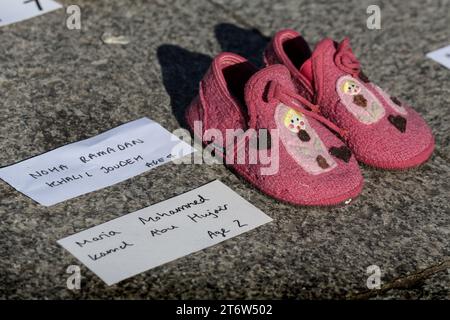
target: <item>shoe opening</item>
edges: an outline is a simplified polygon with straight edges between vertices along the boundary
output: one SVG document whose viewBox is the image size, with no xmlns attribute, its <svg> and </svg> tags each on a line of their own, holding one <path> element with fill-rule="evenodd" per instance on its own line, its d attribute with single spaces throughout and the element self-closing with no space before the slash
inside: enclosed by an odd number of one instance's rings
<svg viewBox="0 0 450 320">
<path fill-rule="evenodd" d="M 226 84 L 228 89 L 230 93 L 237 101 L 243 109 L 245 115 L 246 114 L 245 99 L 245 94 L 244 92 L 245 86 L 250 77 L 257 72 L 257 68 L 254 65 L 247 61 L 228 66 L 223 69 L 223 73 Z"/>
<path fill-rule="evenodd" d="M 306 60 L 307 61 L 311 56 L 311 51 L 308 45 L 301 35 L 293 38 L 285 40 L 283 43 L 283 49 L 286 54 L 294 66 L 299 70 Z"/>
</svg>

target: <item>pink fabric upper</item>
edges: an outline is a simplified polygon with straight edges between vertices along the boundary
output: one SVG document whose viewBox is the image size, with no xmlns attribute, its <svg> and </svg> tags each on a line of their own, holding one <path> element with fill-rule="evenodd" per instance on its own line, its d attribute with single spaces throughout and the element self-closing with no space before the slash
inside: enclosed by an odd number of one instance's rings
<svg viewBox="0 0 450 320">
<path fill-rule="evenodd" d="M 363 181 L 356 159 L 352 157 L 346 162 L 330 154 L 329 149 L 333 147 L 340 148 L 345 146 L 332 132 L 318 121 L 287 106 L 276 99 L 268 96 L 268 88 L 274 83 L 290 90 L 296 90 L 286 67 L 280 65 L 268 67 L 253 74 L 245 84 L 244 101 L 234 98 L 227 88 L 227 83 L 223 76 L 224 68 L 231 66 L 225 62 L 232 60 L 236 64 L 246 64 L 245 59 L 230 53 L 223 53 L 216 57 L 200 85 L 200 93 L 187 110 L 186 117 L 187 122 L 194 131 L 194 121 L 203 120 L 203 130 L 214 127 L 221 130 L 237 128 L 247 130 L 269 129 L 272 136 L 271 146 L 265 150 L 257 150 L 258 154 L 270 155 L 279 149 L 279 158 L 278 171 L 274 174 L 261 174 L 261 170 L 270 166 L 260 162 L 253 164 L 228 164 L 232 169 L 266 194 L 278 199 L 298 205 L 334 205 L 357 196 L 362 189 Z M 244 148 L 247 155 L 256 147 L 249 143 L 241 143 L 239 148 Z M 306 138 L 299 139 L 300 129 Z M 231 151 L 227 149 L 226 157 Z M 203 133 L 193 133 L 198 136 Z"/>
<path fill-rule="evenodd" d="M 365 77 L 361 72 L 360 66 L 349 45 L 348 38 L 338 45 L 330 39 L 323 39 L 311 54 L 304 39 L 296 32 L 292 30 L 283 30 L 276 34 L 265 53 L 265 59 L 268 64 L 282 63 L 289 69 L 301 94 L 310 94 L 314 102 L 320 106 L 321 113 L 341 128 L 346 131 L 345 139 L 359 161 L 377 167 L 389 169 L 403 169 L 421 164 L 429 158 L 434 148 L 434 139 L 430 129 L 420 115 L 408 105 L 396 98 L 392 97 Z M 290 45 L 298 50 L 297 54 L 303 58 L 293 62 L 293 55 L 292 48 L 286 48 L 285 42 L 298 43 L 296 46 Z"/>
</svg>

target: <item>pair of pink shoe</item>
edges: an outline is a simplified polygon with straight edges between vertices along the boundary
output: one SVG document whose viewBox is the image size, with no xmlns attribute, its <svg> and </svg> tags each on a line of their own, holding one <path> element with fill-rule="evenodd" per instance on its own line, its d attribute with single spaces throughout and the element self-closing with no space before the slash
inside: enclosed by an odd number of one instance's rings
<svg viewBox="0 0 450 320">
<path fill-rule="evenodd" d="M 271 156 L 277 156 L 278 170 L 272 174 L 263 174 L 268 163 L 228 163 L 231 168 L 263 192 L 277 199 L 299 205 L 332 205 L 351 200 L 361 193 L 364 181 L 357 161 L 379 168 L 388 169 L 404 169 L 420 165 L 430 157 L 434 148 L 434 139 L 430 129 L 418 113 L 399 99 L 389 95 L 365 76 L 346 39 L 339 44 L 330 39 L 322 40 L 312 52 L 304 39 L 294 30 L 283 30 L 276 34 L 267 48 L 264 55 L 267 66 L 260 71 L 244 58 L 232 53 L 221 53 L 215 58 L 200 84 L 199 93 L 187 110 L 186 120 L 196 136 L 201 137 L 204 144 L 212 143 L 218 154 L 225 156 L 223 150 L 236 152 L 240 148 L 250 153 L 252 148 Z M 207 129 L 214 129 L 226 137 L 226 130 L 269 130 L 271 138 L 263 150 L 251 143 L 239 143 L 227 148 L 231 142 L 221 142 L 205 135 Z M 194 123 L 201 120 L 202 132 L 195 132 Z"/>
</svg>

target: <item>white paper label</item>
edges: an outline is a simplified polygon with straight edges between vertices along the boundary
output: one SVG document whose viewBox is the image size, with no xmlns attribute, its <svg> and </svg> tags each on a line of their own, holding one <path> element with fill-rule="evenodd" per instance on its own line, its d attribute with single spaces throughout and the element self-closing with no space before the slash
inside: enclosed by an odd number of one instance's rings
<svg viewBox="0 0 450 320">
<path fill-rule="evenodd" d="M 196 189 L 81 232 L 58 241 L 58 243 L 66 249 L 109 285 L 113 284 L 132 276 L 165 263 L 216 244 L 272 221 L 273 220 L 222 183 L 217 180 Z"/>
<path fill-rule="evenodd" d="M 443 48 L 434 51 L 427 54 L 427 57 L 430 58 L 443 65 L 447 68 L 450 69 L 450 45 Z"/>
<path fill-rule="evenodd" d="M 115 184 L 154 168 L 165 163 L 189 154 L 196 150 L 172 134 L 157 123 L 147 118 L 141 118 L 118 127 L 91 138 L 64 146 L 43 154 L 4 168 L 0 168 L 0 178 L 21 192 L 43 205 L 48 206 Z"/>
<path fill-rule="evenodd" d="M 0 26 L 4 26 L 13 23 L 28 19 L 51 11 L 58 9 L 62 7 L 59 3 L 51 0 L 0 0 Z"/>
</svg>

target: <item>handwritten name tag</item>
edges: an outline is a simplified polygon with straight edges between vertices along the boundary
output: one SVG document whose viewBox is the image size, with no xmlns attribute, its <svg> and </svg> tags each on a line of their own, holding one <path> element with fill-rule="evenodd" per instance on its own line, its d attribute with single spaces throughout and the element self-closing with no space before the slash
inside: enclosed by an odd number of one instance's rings
<svg viewBox="0 0 450 320">
<path fill-rule="evenodd" d="M 447 68 L 448 69 L 450 69 L 450 45 L 434 51 L 427 54 L 427 57 L 441 64 Z"/>
<path fill-rule="evenodd" d="M 129 277 L 181 257 L 208 247 L 272 221 L 273 220 L 222 183 L 217 180 L 191 191 L 113 220 L 68 237 L 57 242 L 66 249 L 110 286 Z"/>
<path fill-rule="evenodd" d="M 43 205 L 49 206 L 74 197 L 112 185 L 149 170 L 165 163 L 189 154 L 195 151 L 191 146 L 182 141 L 155 122 L 147 118 L 142 118 L 125 124 L 89 139 L 66 145 L 57 149 L 7 167 L 0 168 L 0 178 L 21 192 Z"/>
<path fill-rule="evenodd" d="M 51 11 L 58 9 L 62 7 L 59 3 L 51 0 L 0 0 L 0 26 L 4 26 L 13 23 L 28 19 Z"/>
</svg>

